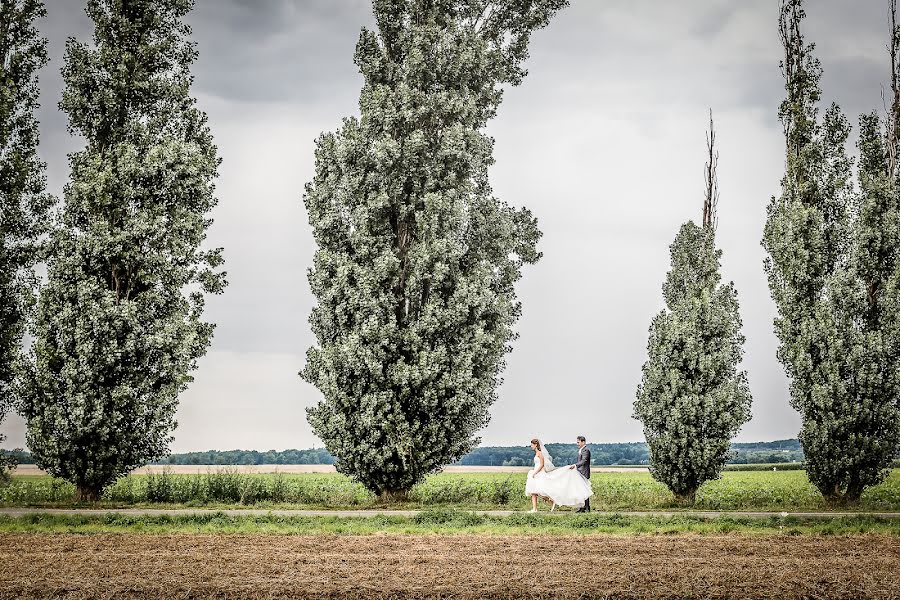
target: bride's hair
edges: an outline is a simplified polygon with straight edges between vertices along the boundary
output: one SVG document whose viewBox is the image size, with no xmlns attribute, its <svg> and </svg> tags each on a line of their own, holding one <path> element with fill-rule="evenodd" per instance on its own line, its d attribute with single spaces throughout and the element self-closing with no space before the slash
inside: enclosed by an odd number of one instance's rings
<svg viewBox="0 0 900 600">
<path fill-rule="evenodd" d="M 537 446 L 537 450 L 540 451 L 541 449 L 541 445 L 540 441 L 536 438 L 531 440 L 531 444 Z"/>
</svg>

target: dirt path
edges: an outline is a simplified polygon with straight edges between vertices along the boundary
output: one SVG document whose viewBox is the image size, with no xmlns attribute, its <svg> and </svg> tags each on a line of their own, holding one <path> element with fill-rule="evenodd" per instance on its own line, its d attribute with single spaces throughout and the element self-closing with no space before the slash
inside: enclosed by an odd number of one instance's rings
<svg viewBox="0 0 900 600">
<path fill-rule="evenodd" d="M 290 597 L 363 599 L 374 598 L 684 598 L 900 598 L 900 545 L 894 537 L 871 535 L 841 537 L 739 536 L 480 536 L 465 535 L 443 536 L 391 535 L 363 536 L 171 535 L 114 534 L 88 535 L 2 534 L 0 538 L 0 598 L 286 598 Z"/>
<path fill-rule="evenodd" d="M 182 515 L 205 514 L 217 512 L 237 516 L 268 515 L 268 514 L 303 517 L 370 517 L 389 515 L 411 517 L 423 512 L 418 510 L 316 510 L 239 508 L 235 509 L 194 509 L 110 508 L 84 509 L 29 508 L 0 508 L 0 515 L 19 517 L 32 514 L 92 515 L 111 513 L 137 516 Z M 776 517 L 793 517 L 805 519 L 828 519 L 846 517 L 868 516 L 892 519 L 900 519 L 900 513 L 896 512 L 774 512 L 730 511 L 624 511 L 614 512 L 593 511 L 592 514 L 610 516 L 614 515 L 640 517 L 660 517 L 687 516 L 708 519 L 715 519 L 723 517 L 765 519 Z M 496 516 L 502 517 L 525 512 L 519 511 L 486 510 L 488 511 L 471 511 L 481 515 Z M 572 510 L 562 509 L 553 514 L 559 516 L 572 515 Z M 542 514 L 551 514 L 542 507 Z"/>
</svg>

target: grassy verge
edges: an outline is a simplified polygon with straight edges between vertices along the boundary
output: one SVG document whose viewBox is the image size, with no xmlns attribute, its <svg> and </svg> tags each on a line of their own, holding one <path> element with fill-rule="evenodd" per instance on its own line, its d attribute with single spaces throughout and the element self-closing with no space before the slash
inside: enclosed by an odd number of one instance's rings
<svg viewBox="0 0 900 600">
<path fill-rule="evenodd" d="M 407 502 L 384 506 L 361 485 L 339 474 L 249 474 L 220 470 L 204 474 L 180 475 L 164 473 L 124 477 L 106 490 L 99 507 L 305 508 L 309 509 L 424 508 L 448 507 L 461 510 L 524 510 L 530 507 L 530 500 L 524 495 L 525 473 L 450 473 L 434 475 L 414 488 Z M 700 489 L 693 510 L 802 512 L 829 510 L 818 491 L 808 480 L 804 471 L 724 472 L 721 479 L 709 482 Z M 602 511 L 678 510 L 670 492 L 647 473 L 595 473 L 591 480 L 594 492 L 592 507 Z M 15 476 L 11 484 L 0 487 L 0 507 L 75 507 L 73 486 L 46 476 Z M 867 489 L 856 510 L 870 512 L 900 512 L 900 470 L 894 470 L 881 485 Z"/>
<path fill-rule="evenodd" d="M 221 513 L 169 516 L 138 516 L 114 514 L 80 515 L 59 515 L 35 514 L 18 517 L 0 516 L 0 533 L 68 533 L 83 534 L 116 533 L 173 534 L 270 534 L 293 535 L 349 534 L 353 535 L 394 534 L 549 534 L 554 535 L 577 534 L 662 535 L 681 534 L 724 534 L 842 535 L 872 533 L 900 536 L 900 519 L 849 516 L 826 521 L 794 518 L 746 519 L 729 517 L 709 520 L 695 517 L 633 517 L 617 515 L 537 515 L 524 513 L 502 517 L 480 515 L 469 512 L 441 510 L 423 512 L 413 517 L 395 516 L 359 517 L 307 517 L 272 515 L 228 515 Z"/>
<path fill-rule="evenodd" d="M 525 510 L 531 506 L 524 494 L 525 475 L 517 473 L 449 473 L 434 475 L 413 489 L 408 501 L 385 507 L 360 484 L 336 473 L 282 474 L 249 474 L 219 470 L 205 474 L 177 475 L 166 473 L 124 477 L 106 490 L 99 507 L 313 508 L 322 509 L 406 508 L 414 509 L 451 508 L 462 510 Z M 828 510 L 820 494 L 807 478 L 805 471 L 724 472 L 720 480 L 707 482 L 699 491 L 693 510 L 804 512 Z M 653 480 L 649 473 L 595 473 L 591 480 L 594 490 L 591 506 L 600 511 L 670 510 L 680 508 L 664 485 Z M 16 476 L 10 484 L 0 488 L 0 507 L 75 507 L 73 486 L 47 476 Z M 867 489 L 855 510 L 870 512 L 900 512 L 900 470 L 894 470 L 882 484 Z"/>
</svg>

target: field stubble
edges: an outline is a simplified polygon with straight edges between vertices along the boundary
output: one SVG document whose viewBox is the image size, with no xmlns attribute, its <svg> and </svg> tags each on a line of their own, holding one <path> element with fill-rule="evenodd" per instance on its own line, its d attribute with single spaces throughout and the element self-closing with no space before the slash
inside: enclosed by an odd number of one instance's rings
<svg viewBox="0 0 900 600">
<path fill-rule="evenodd" d="M 68 535 L 0 534 L 0 598 L 279 598 L 296 597 L 319 598 L 683 598 L 895 598 L 900 597 L 900 547 L 895 537 L 874 535 L 817 537 L 715 535 L 649 536 L 497 536 L 459 535 L 294 536 L 246 535 L 149 535 L 122 534 Z"/>
</svg>

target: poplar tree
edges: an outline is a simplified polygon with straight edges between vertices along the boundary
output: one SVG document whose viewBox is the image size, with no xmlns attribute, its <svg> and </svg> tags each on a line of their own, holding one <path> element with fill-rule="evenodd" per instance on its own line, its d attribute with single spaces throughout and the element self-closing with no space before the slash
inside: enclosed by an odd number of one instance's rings
<svg viewBox="0 0 900 600">
<path fill-rule="evenodd" d="M 667 307 L 652 320 L 648 345 L 648 356 L 634 406 L 634 417 L 642 422 L 650 454 L 650 472 L 654 478 L 667 486 L 681 503 L 694 503 L 698 488 L 705 482 L 719 477 L 728 457 L 732 438 L 750 418 L 751 396 L 745 372 L 736 370 L 742 358 L 744 338 L 742 334 L 737 293 L 733 283 L 722 284 L 719 271 L 722 252 L 715 247 L 718 195 L 716 171 L 715 134 L 711 118 L 708 142 L 709 159 L 705 170 L 706 182 L 702 226 L 690 221 L 682 226 L 670 248 L 672 265 L 662 289 Z"/>
<path fill-rule="evenodd" d="M 303 197 L 318 248 L 308 279 L 318 303 L 309 318 L 318 343 L 308 351 L 302 377 L 320 389 L 325 399 L 307 411 L 310 424 L 336 460 L 336 468 L 384 497 L 401 496 L 427 475 L 462 457 L 478 443 L 477 432 L 486 425 L 521 308 L 514 289 L 524 264 L 538 261 L 538 226 L 530 211 L 513 209 L 493 196 L 488 179 L 494 141 L 482 132 L 501 102 L 504 86 L 519 85 L 526 73 L 522 66 L 532 32 L 546 25 L 567 0 L 374 0 L 376 31 L 362 30 L 354 58 L 365 80 L 359 102 L 361 116 L 346 118 L 340 130 L 317 139 L 315 177 Z"/>
<path fill-rule="evenodd" d="M 785 54 L 782 64 L 788 94 L 779 111 L 786 138 L 787 160 L 781 195 L 770 202 L 763 243 L 769 253 L 766 265 L 771 291 L 779 312 L 775 325 L 780 342 L 779 357 L 791 379 L 791 404 L 802 416 L 802 428 L 799 437 L 805 451 L 807 476 L 829 502 L 836 504 L 856 503 L 866 487 L 882 481 L 900 445 L 900 302 L 898 250 L 900 246 L 900 211 L 896 159 L 898 139 L 898 36 L 895 0 L 891 1 L 891 27 L 892 99 L 885 124 L 874 114 L 861 117 L 859 191 L 853 189 L 852 162 L 844 150 L 851 126 L 836 105 L 832 105 L 820 121 L 818 115 L 820 64 L 813 54 L 814 45 L 806 42 L 800 28 L 804 13 L 802 0 L 784 0 L 781 10 L 780 31 Z"/>
<path fill-rule="evenodd" d="M 35 25 L 36 20 L 47 14 L 40 0 L 0 0 L 0 424 L 15 401 L 16 374 L 22 353 L 23 337 L 32 314 L 37 279 L 33 268 L 38 259 L 48 211 L 52 203 L 52 197 L 45 193 L 44 165 L 38 158 L 39 129 L 35 116 L 39 95 L 37 72 L 47 63 L 46 40 L 39 35 Z M 5 471 L 5 463 L 0 459 L 0 472 Z"/>
<path fill-rule="evenodd" d="M 215 200 L 214 181 L 219 161 L 206 118 L 190 95 L 190 66 L 197 54 L 184 19 L 193 6 L 192 0 L 88 0 L 86 11 L 95 25 L 93 46 L 71 39 L 67 42 L 63 77 L 66 85 L 60 107 L 68 114 L 70 131 L 84 138 L 86 148 L 70 155 L 71 174 L 60 219 L 54 226 L 47 281 L 40 293 L 32 367 L 22 411 L 27 420 L 27 443 L 39 467 L 76 485 L 79 500 L 97 500 L 105 486 L 136 467 L 167 454 L 179 395 L 192 380 L 191 373 L 210 343 L 214 325 L 201 321 L 205 294 L 222 292 L 221 249 L 202 250 Z"/>
</svg>

